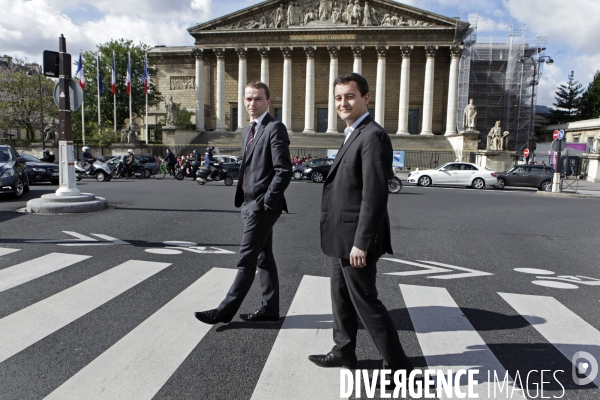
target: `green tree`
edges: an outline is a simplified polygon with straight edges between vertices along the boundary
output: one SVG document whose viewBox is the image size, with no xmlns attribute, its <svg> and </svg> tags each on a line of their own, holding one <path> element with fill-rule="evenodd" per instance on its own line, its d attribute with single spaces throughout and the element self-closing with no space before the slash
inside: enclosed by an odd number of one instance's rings
<svg viewBox="0 0 600 400">
<path fill-rule="evenodd" d="M 131 108 L 133 117 L 143 117 L 145 113 L 145 100 L 143 80 L 143 64 L 146 52 L 151 48 L 145 44 L 134 45 L 131 40 L 120 39 L 97 45 L 97 51 L 90 51 L 83 53 L 82 59 L 86 84 L 84 95 L 86 134 L 86 142 L 88 135 L 88 122 L 91 130 L 96 125 L 95 132 L 98 132 L 98 107 L 97 54 L 99 54 L 104 91 L 100 98 L 100 119 L 102 128 L 113 128 L 114 122 L 114 98 L 111 90 L 112 62 L 113 50 L 115 55 L 116 87 L 116 110 L 117 132 L 125 126 L 125 120 L 129 118 L 129 96 L 126 92 L 126 80 L 128 52 L 131 57 Z M 156 68 L 147 67 L 150 80 L 148 99 L 148 107 L 154 106 L 162 102 L 162 96 L 156 89 L 152 79 L 156 76 Z M 81 120 L 74 127 L 74 138 L 81 138 Z"/>
<path fill-rule="evenodd" d="M 191 119 L 192 113 L 185 108 L 180 108 L 182 104 L 177 104 L 178 111 L 176 120 L 175 124 L 179 129 L 184 130 L 195 130 L 195 124 L 191 123 Z"/>
<path fill-rule="evenodd" d="M 41 128 L 40 117 L 40 83 L 41 81 L 41 101 L 44 118 L 44 125 L 48 123 L 50 119 L 58 117 L 58 109 L 53 99 L 54 82 L 42 76 L 40 80 L 36 69 L 32 69 L 22 61 L 16 60 L 11 68 L 0 68 L 0 128 L 5 129 L 24 128 L 27 135 L 27 140 L 35 141 L 35 130 Z"/>
<path fill-rule="evenodd" d="M 581 119 L 591 119 L 600 118 L 600 71 L 597 71 L 592 82 L 588 86 L 582 95 L 581 100 Z"/>
<path fill-rule="evenodd" d="M 574 72 L 572 71 L 568 76 L 568 80 L 566 84 L 561 84 L 557 89 L 555 98 L 556 102 L 552 104 L 557 108 L 553 110 L 552 109 L 550 118 L 552 123 L 564 123 L 573 121 L 579 119 L 579 111 L 582 92 L 582 85 L 574 79 Z"/>
</svg>

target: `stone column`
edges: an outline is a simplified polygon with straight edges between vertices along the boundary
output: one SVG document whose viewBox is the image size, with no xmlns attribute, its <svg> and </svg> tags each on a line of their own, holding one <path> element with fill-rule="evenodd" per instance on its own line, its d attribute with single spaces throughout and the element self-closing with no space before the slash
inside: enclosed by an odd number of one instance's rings
<svg viewBox="0 0 600 400">
<path fill-rule="evenodd" d="M 409 100 L 410 78 L 410 58 L 413 46 L 401 46 L 402 60 L 401 68 L 400 87 L 399 112 L 398 127 L 397 135 L 410 135 L 408 128 Z"/>
<path fill-rule="evenodd" d="M 353 46 L 352 49 L 354 56 L 353 72 L 360 74 L 362 74 L 362 55 L 364 50 L 364 46 Z"/>
<path fill-rule="evenodd" d="M 195 106 L 196 131 L 205 131 L 204 114 L 204 60 L 203 62 L 204 53 L 203 49 L 196 47 L 192 51 L 192 53 L 195 58 L 195 95 L 196 97 Z"/>
<path fill-rule="evenodd" d="M 375 121 L 382 126 L 386 125 L 385 124 L 385 104 L 386 58 L 388 46 L 381 45 L 376 47 L 378 55 L 376 87 L 375 114 Z"/>
<path fill-rule="evenodd" d="M 216 130 L 221 131 L 226 130 L 225 115 L 225 59 L 225 48 L 215 48 L 214 52 L 217 59 L 217 70 L 216 72 L 217 76 L 216 99 Z"/>
<path fill-rule="evenodd" d="M 451 60 L 449 80 L 447 115 L 446 120 L 447 122 L 445 136 L 453 135 L 458 133 L 456 126 L 458 94 L 458 85 L 459 63 L 462 50 L 462 46 L 453 46 L 449 49 L 451 50 Z"/>
<path fill-rule="evenodd" d="M 333 84 L 338 75 L 338 58 L 340 47 L 336 46 L 328 46 L 327 48 L 330 54 L 330 68 L 329 83 L 328 100 L 329 98 L 328 107 L 328 126 L 327 133 L 338 133 L 337 126 L 337 112 L 335 106 L 335 100 L 333 94 Z"/>
<path fill-rule="evenodd" d="M 305 123 L 303 133 L 315 133 L 314 127 L 315 87 L 315 61 L 314 57 L 316 52 L 316 47 L 304 47 L 307 56 L 306 73 L 306 83 L 305 106 Z"/>
<path fill-rule="evenodd" d="M 211 68 L 210 64 L 211 60 L 209 52 L 204 51 L 203 60 L 203 80 L 206 85 L 207 83 L 207 90 L 204 90 L 203 99 L 204 97 L 202 115 L 204 119 L 204 124 L 207 129 L 212 126 L 210 121 L 210 117 L 211 113 L 209 111 L 209 119 L 207 122 L 205 118 L 207 106 L 210 109 L 213 102 L 211 95 L 211 89 L 213 82 L 211 78 Z"/>
<path fill-rule="evenodd" d="M 247 55 L 248 51 L 247 48 L 237 48 L 236 51 L 239 57 L 238 82 L 238 103 L 237 128 L 237 132 L 241 132 L 244 128 L 246 124 L 247 118 L 247 114 L 245 106 L 244 98 L 245 88 L 247 81 Z"/>
<path fill-rule="evenodd" d="M 269 57 L 270 47 L 261 47 L 263 48 L 258 48 L 258 50 L 261 56 L 261 82 L 265 83 L 268 87 L 269 83 Z"/>
<path fill-rule="evenodd" d="M 422 130 L 420 135 L 433 135 L 432 128 L 433 101 L 434 87 L 434 70 L 435 56 L 438 46 L 429 46 L 425 48 L 426 54 L 426 62 L 425 75 L 424 90 L 423 113 Z"/>
<path fill-rule="evenodd" d="M 284 57 L 283 78 L 282 114 L 282 121 L 290 134 L 292 131 L 292 116 L 291 112 L 292 104 L 292 63 L 293 47 L 280 47 Z"/>
</svg>

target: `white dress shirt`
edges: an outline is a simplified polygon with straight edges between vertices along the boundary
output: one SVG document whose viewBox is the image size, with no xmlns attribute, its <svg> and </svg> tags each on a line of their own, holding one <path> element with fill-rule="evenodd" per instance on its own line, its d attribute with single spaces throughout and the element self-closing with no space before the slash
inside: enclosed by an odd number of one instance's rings
<svg viewBox="0 0 600 400">
<path fill-rule="evenodd" d="M 358 119 L 349 127 L 347 127 L 344 131 L 345 136 L 345 140 L 344 143 L 345 143 L 356 128 L 368 115 L 369 117 L 369 112 L 367 112 Z"/>
</svg>

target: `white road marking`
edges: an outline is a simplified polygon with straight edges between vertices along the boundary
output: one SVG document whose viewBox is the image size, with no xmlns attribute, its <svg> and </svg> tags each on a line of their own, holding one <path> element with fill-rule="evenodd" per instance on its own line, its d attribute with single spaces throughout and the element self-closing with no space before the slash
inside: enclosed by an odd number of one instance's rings
<svg viewBox="0 0 600 400">
<path fill-rule="evenodd" d="M 418 262 L 414 262 L 390 258 L 383 258 L 384 260 L 416 266 L 423 269 L 419 270 L 402 272 L 384 273 L 388 275 L 406 276 L 419 275 L 432 274 L 450 272 L 454 272 L 454 270 L 465 271 L 468 273 L 450 274 L 435 276 L 429 276 L 430 279 L 455 279 L 485 276 L 489 276 L 494 274 L 457 266 L 437 262 L 418 260 Z M 423 264 L 421 263 L 433 264 L 434 266 Z"/>
<path fill-rule="evenodd" d="M 517 272 L 528 274 L 539 275 L 554 275 L 554 272 L 552 271 L 542 269 L 530 268 L 515 268 L 514 270 Z"/>
<path fill-rule="evenodd" d="M 194 316 L 195 311 L 215 308 L 225 296 L 235 278 L 237 270 L 213 268 L 146 320 L 49 395 L 46 399 L 152 399 L 160 389 L 212 327 L 197 320 Z"/>
<path fill-rule="evenodd" d="M 479 369 L 479 374 L 474 376 L 480 383 L 474 387 L 474 393 L 479 394 L 479 398 L 488 398 L 488 370 L 493 378 L 495 372 L 501 381 L 507 372 L 465 316 L 446 289 L 441 288 L 400 284 L 400 288 L 424 356 L 430 369 L 437 369 L 457 371 L 461 369 Z M 512 398 L 524 399 L 517 387 Z M 514 383 L 509 377 L 511 390 L 502 395 L 511 394 Z M 460 384 L 466 386 L 466 378 Z M 461 391 L 466 392 L 468 388 L 462 387 Z M 511 398 L 507 396 L 499 398 Z"/>
<path fill-rule="evenodd" d="M 146 249 L 145 251 L 149 253 L 155 254 L 168 255 L 175 255 L 182 254 L 183 252 L 179 250 L 175 250 L 162 248 L 157 248 L 159 249 Z"/>
<path fill-rule="evenodd" d="M 459 274 L 446 275 L 440 276 L 430 277 L 428 278 L 435 279 L 456 279 L 469 277 L 488 276 L 493 275 L 492 273 L 484 272 L 471 269 L 442 263 L 430 261 L 416 260 L 421 262 L 454 269 L 463 271 L 467 271 L 467 273 Z"/>
<path fill-rule="evenodd" d="M 554 281 L 544 280 L 533 280 L 532 283 L 539 286 L 552 288 L 559 289 L 577 289 L 580 287 L 576 285 L 568 283 Z"/>
<path fill-rule="evenodd" d="M 404 272 L 384 273 L 388 275 L 407 276 L 429 274 L 433 273 L 448 272 L 452 272 L 452 270 L 450 269 L 435 267 L 427 265 L 409 261 L 391 258 L 381 258 L 385 260 L 405 264 L 419 267 L 425 270 L 409 271 Z"/>
<path fill-rule="evenodd" d="M 554 346 L 570 361 L 577 352 L 584 351 L 590 353 L 596 360 L 600 362 L 600 332 L 553 297 L 545 296 L 526 295 L 509 293 L 498 293 L 502 298 L 521 315 L 549 342 Z M 600 387 L 600 373 L 593 381 L 596 386 Z M 540 318 L 545 319 L 544 324 L 534 320 Z M 568 375 L 570 371 L 565 371 Z"/>
<path fill-rule="evenodd" d="M 0 256 L 7 255 L 15 252 L 20 251 L 20 249 L 4 248 L 0 248 Z"/>
<path fill-rule="evenodd" d="M 92 256 L 57 253 L 51 253 L 46 255 L 0 270 L 0 292 L 17 286 L 40 277 L 70 266 L 91 257 Z"/>
<path fill-rule="evenodd" d="M 55 243 L 62 246 L 89 246 L 122 245 L 129 245 L 129 243 L 106 235 L 100 234 L 91 234 L 102 239 L 107 240 L 101 242 L 91 237 L 71 231 L 63 231 L 63 233 L 76 237 L 78 239 L 63 239 L 41 240 L 29 240 L 24 243 Z"/>
<path fill-rule="evenodd" d="M 3 361 L 86 314 L 134 286 L 171 265 L 163 263 L 131 260 L 122 264 L 17 312 L 0 319 L 0 332 L 2 332 L 2 341 L 0 341 L 0 362 Z"/>
<path fill-rule="evenodd" d="M 198 244 L 194 242 L 178 241 L 166 241 L 162 243 L 168 246 L 182 246 L 186 247 L 197 246 Z"/>
<path fill-rule="evenodd" d="M 291 398 L 306 399 L 340 399 L 340 369 L 336 368 L 323 369 L 317 366 L 308 360 L 308 356 L 312 354 L 327 354 L 331 349 L 333 345 L 332 333 L 333 329 L 329 278 L 309 276 L 305 275 L 302 280 L 287 314 L 286 318 L 273 346 L 252 396 L 253 400 L 263 399 L 267 400 Z"/>
</svg>

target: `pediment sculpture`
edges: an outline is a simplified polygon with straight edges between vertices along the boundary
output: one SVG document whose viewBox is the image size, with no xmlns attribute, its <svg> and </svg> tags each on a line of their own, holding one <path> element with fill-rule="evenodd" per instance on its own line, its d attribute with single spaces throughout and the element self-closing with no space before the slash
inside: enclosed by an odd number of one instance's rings
<svg viewBox="0 0 600 400">
<path fill-rule="evenodd" d="M 278 3 L 275 8 L 268 9 L 250 16 L 242 17 L 232 23 L 223 24 L 209 29 L 222 30 L 282 29 L 307 28 L 316 28 L 336 26 L 341 27 L 345 26 L 354 27 L 393 27 L 436 26 L 436 21 L 421 19 L 408 15 L 403 15 L 401 10 L 376 2 L 353 0 L 342 1 L 324 0 L 302 0 Z"/>
</svg>

